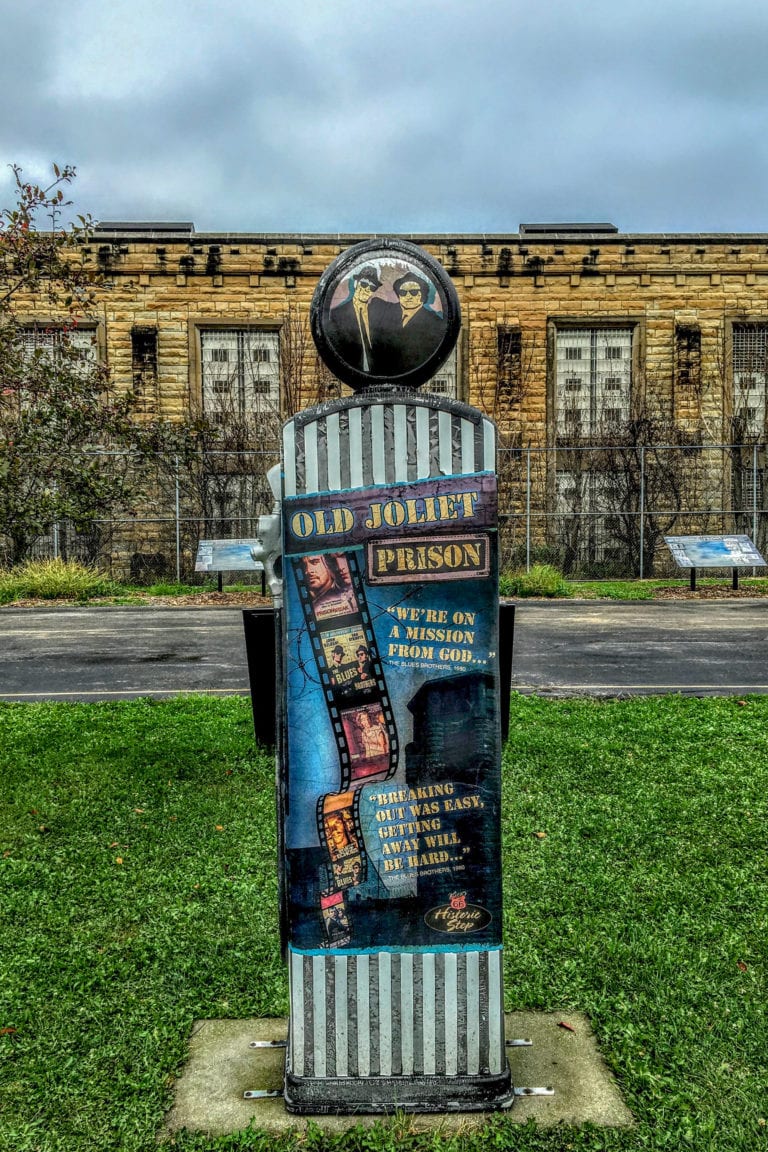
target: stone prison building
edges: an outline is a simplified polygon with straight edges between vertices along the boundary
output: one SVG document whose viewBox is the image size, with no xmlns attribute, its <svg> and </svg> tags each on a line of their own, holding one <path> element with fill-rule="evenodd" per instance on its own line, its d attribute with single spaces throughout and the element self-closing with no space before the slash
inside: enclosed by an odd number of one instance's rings
<svg viewBox="0 0 768 1152">
<path fill-rule="evenodd" d="M 426 389 L 475 405 L 498 423 L 502 562 L 506 567 L 548 561 L 579 575 L 649 575 L 672 571 L 662 536 L 692 532 L 747 532 L 764 546 L 766 389 L 768 385 L 768 234 L 625 234 L 611 224 L 525 224 L 509 235 L 408 235 L 442 264 L 455 284 L 463 313 L 460 340 L 449 361 Z M 191 223 L 105 223 L 80 246 L 79 257 L 98 274 L 97 305 L 76 339 L 108 363 L 114 385 L 138 392 L 141 420 L 205 421 L 199 460 L 158 461 L 155 497 L 130 522 L 100 523 L 90 547 L 119 576 L 189 575 L 198 539 L 253 536 L 256 515 L 271 508 L 263 473 L 277 460 L 280 422 L 304 407 L 346 393 L 317 359 L 309 331 L 309 307 L 319 277 L 340 251 L 370 236 L 196 233 Z M 23 319 L 31 342 L 55 338 L 57 319 L 31 301 Z"/>
</svg>

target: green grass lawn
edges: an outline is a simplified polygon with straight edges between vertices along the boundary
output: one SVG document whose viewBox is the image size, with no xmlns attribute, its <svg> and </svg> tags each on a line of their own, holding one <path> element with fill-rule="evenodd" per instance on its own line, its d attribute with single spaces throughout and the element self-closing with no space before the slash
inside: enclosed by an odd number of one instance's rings
<svg viewBox="0 0 768 1152">
<path fill-rule="evenodd" d="M 10 570 L 0 570 L 0 607 L 30 600 L 61 602 L 83 606 L 94 603 L 105 605 L 145 605 L 157 597 L 180 598 L 215 592 L 218 584 L 213 582 L 192 585 L 170 581 L 141 586 L 117 583 L 96 570 L 72 561 L 53 560 L 33 561 Z M 615 580 L 582 581 L 567 579 L 552 565 L 534 564 L 529 571 L 502 572 L 500 579 L 500 592 L 503 597 L 522 598 L 578 598 L 624 600 L 650 600 L 661 588 L 688 588 L 688 576 L 684 574 L 679 579 Z M 744 577 L 739 582 L 744 592 L 756 596 L 768 596 L 768 577 Z M 224 584 L 222 590 L 228 593 L 261 592 L 261 579 L 257 576 L 254 581 Z M 727 592 L 730 588 L 730 578 L 700 577 L 697 582 L 699 589 L 719 588 Z"/>
<path fill-rule="evenodd" d="M 0 941 L 0 1147 L 1 1151 L 151 1150 L 185 1053 L 191 1023 L 197 1017 L 287 1014 L 286 980 L 278 955 L 272 759 L 253 745 L 250 706 L 244 699 L 182 698 L 163 703 L 0 705 Z M 514 697 L 504 780 L 507 1008 L 582 1011 L 593 1021 L 600 1047 L 639 1123 L 633 1130 L 537 1129 L 494 1117 L 482 1136 L 448 1140 L 379 1127 L 334 1139 L 311 1133 L 305 1147 L 350 1149 L 438 1148 L 755 1150 L 768 1147 L 768 1025 L 766 965 L 768 942 L 768 698 L 725 699 L 646 698 L 615 702 L 559 701 Z M 182 1133 L 173 1146 L 184 1151 L 284 1147 L 278 1141 L 254 1133 L 218 1140 Z"/>
<path fill-rule="evenodd" d="M 568 581 L 570 595 L 577 598 L 623 600 L 653 600 L 656 590 L 670 588 L 689 589 L 689 575 L 683 574 L 679 579 L 669 579 Z M 768 594 L 768 579 L 761 577 L 740 577 L 739 586 L 743 591 L 757 597 L 762 597 Z M 697 576 L 697 590 L 718 588 L 727 594 L 731 588 L 731 578 Z"/>
</svg>

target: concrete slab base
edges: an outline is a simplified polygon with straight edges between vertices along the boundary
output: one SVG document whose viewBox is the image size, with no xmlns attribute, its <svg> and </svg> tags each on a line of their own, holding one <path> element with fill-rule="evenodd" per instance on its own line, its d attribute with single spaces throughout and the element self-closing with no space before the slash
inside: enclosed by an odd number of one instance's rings
<svg viewBox="0 0 768 1152">
<path fill-rule="evenodd" d="M 281 1090 L 285 1052 L 284 1048 L 249 1048 L 253 1040 L 284 1040 L 287 1034 L 287 1019 L 254 1019 L 240 1020 L 217 1019 L 196 1021 L 191 1035 L 189 1060 L 176 1086 L 174 1104 L 165 1118 L 165 1134 L 184 1128 L 219 1135 L 253 1127 L 276 1134 L 289 1129 L 305 1130 L 310 1120 L 324 1130 L 338 1133 L 358 1124 L 370 1125 L 384 1118 L 371 1115 L 304 1118 L 286 1113 L 281 1097 L 246 1100 L 243 1094 L 249 1089 Z M 519 1012 L 506 1015 L 506 1037 L 532 1039 L 533 1047 L 507 1049 L 515 1087 L 554 1087 L 554 1097 L 520 1097 L 506 1116 L 520 1124 L 532 1119 L 541 1126 L 590 1123 L 603 1126 L 631 1126 L 634 1121 L 601 1057 L 587 1017 L 579 1013 L 553 1014 Z M 403 1131 L 441 1130 L 452 1133 L 477 1129 L 487 1121 L 488 1113 L 400 1115 L 397 1122 Z M 574 1031 L 561 1026 L 564 1020 Z"/>
</svg>

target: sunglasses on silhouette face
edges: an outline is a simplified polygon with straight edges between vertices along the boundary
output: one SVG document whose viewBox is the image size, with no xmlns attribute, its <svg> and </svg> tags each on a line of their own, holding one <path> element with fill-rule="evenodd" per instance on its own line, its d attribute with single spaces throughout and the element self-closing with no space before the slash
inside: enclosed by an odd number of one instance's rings
<svg viewBox="0 0 768 1152">
<path fill-rule="evenodd" d="M 365 288 L 370 291 L 374 291 L 376 287 L 370 282 L 366 280 L 357 281 L 360 288 Z"/>
<path fill-rule="evenodd" d="M 399 297 L 414 296 L 420 296 L 422 291 L 418 288 L 401 288 L 398 292 Z"/>
</svg>

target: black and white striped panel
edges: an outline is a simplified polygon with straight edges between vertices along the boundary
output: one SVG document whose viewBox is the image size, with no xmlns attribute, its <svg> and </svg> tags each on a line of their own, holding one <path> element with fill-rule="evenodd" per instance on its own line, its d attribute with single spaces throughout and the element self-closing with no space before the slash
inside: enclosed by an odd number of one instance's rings
<svg viewBox="0 0 768 1152">
<path fill-rule="evenodd" d="M 284 495 L 288 496 L 406 482 L 442 476 L 495 470 L 495 427 L 492 421 L 479 415 L 473 420 L 458 412 L 427 405 L 373 401 L 327 413 L 305 423 L 293 418 L 283 428 Z"/>
<path fill-rule="evenodd" d="M 502 950 L 429 953 L 381 953 L 331 956 L 290 953 L 290 1011 L 289 1065 L 292 1076 L 318 1078 L 440 1075 L 445 1076 L 501 1075 L 506 1065 L 503 1006 Z"/>
</svg>

